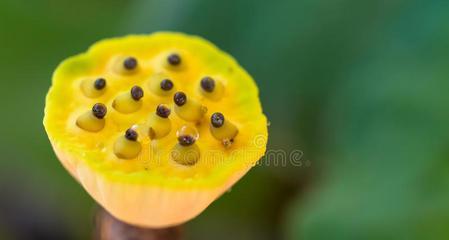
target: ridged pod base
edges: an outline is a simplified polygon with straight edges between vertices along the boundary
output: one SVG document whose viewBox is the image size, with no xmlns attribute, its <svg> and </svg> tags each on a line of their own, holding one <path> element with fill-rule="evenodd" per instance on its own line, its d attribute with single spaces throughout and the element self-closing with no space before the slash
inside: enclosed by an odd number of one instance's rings
<svg viewBox="0 0 449 240">
<path fill-rule="evenodd" d="M 179 225 L 193 218 L 198 215 L 216 199 L 226 191 L 245 174 L 250 168 L 244 169 L 235 173 L 235 175 L 229 179 L 227 183 L 216 188 L 206 189 L 200 189 L 178 190 L 167 188 L 160 186 L 136 185 L 110 181 L 102 176 L 94 172 L 87 166 L 66 154 L 55 146 L 52 147 L 63 165 L 71 174 L 97 202 L 106 209 L 114 216 L 127 223 L 138 226 L 147 227 L 160 228 Z"/>
</svg>

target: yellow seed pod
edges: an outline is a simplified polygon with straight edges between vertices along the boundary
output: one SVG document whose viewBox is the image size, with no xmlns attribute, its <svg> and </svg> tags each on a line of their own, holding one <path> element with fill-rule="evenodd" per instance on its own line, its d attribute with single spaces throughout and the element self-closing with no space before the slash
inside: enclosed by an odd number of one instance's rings
<svg viewBox="0 0 449 240">
<path fill-rule="evenodd" d="M 257 86 L 251 77 L 233 58 L 202 38 L 178 33 L 162 32 L 148 35 L 137 35 L 103 40 L 95 44 L 86 52 L 67 59 L 60 64 L 53 74 L 52 85 L 46 97 L 44 126 L 57 157 L 63 165 L 81 184 L 92 197 L 112 215 L 125 222 L 141 226 L 157 228 L 180 224 L 197 216 L 244 175 L 265 154 L 267 138 L 267 122 L 259 100 Z M 88 92 L 92 85 L 85 80 L 103 78 L 107 81 L 107 89 L 95 99 L 109 109 L 107 115 L 101 120 L 88 110 L 95 103 Z M 159 95 L 152 87 L 152 77 L 159 74 L 166 76 L 175 84 L 168 95 Z M 207 108 L 211 113 L 224 112 L 226 119 L 222 129 L 211 129 L 211 121 L 204 116 Z M 201 80 L 207 75 L 215 81 L 210 97 L 202 91 Z M 174 111 L 168 118 L 162 119 L 154 110 L 161 104 Z M 174 95 L 181 90 L 187 98 L 184 104 L 175 101 Z M 136 86 L 143 87 L 136 91 L 134 97 L 129 90 Z M 232 144 L 224 145 L 222 139 L 233 140 Z M 176 133 L 186 125 L 191 130 Z M 210 81 L 205 89 L 211 90 Z M 86 83 L 86 90 L 79 87 Z M 128 133 L 131 125 L 134 132 Z M 195 139 L 191 144 L 190 137 Z"/>
</svg>

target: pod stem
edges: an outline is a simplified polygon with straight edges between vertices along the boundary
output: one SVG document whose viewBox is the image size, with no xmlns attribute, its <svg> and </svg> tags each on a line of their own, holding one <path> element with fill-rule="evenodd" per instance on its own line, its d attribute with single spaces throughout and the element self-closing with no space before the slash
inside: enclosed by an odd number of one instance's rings
<svg viewBox="0 0 449 240">
<path fill-rule="evenodd" d="M 179 240 L 183 239 L 183 235 L 182 226 L 177 226 L 159 229 L 145 228 L 131 225 L 123 222 L 114 217 L 105 210 L 103 208 L 99 208 L 96 214 L 95 225 L 95 240 L 125 240 L 129 239 L 138 240 Z"/>
</svg>

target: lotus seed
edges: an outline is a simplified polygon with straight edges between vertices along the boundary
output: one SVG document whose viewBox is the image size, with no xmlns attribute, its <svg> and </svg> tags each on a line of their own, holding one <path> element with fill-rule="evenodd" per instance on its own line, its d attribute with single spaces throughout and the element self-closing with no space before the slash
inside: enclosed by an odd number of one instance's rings
<svg viewBox="0 0 449 240">
<path fill-rule="evenodd" d="M 174 53 L 170 55 L 169 55 L 167 59 L 168 63 L 173 66 L 177 66 L 180 65 L 181 61 L 181 59 L 179 55 L 175 53 Z"/>
<path fill-rule="evenodd" d="M 157 115 L 163 118 L 168 118 L 169 114 L 170 116 L 171 111 L 166 105 L 160 104 L 159 106 L 158 104 L 156 111 Z"/>
<path fill-rule="evenodd" d="M 172 81 L 168 79 L 165 79 L 161 81 L 160 86 L 162 90 L 169 91 L 173 88 L 173 84 L 174 85 Z"/>
<path fill-rule="evenodd" d="M 96 103 L 92 108 L 93 115 L 99 119 L 103 119 L 105 116 L 107 112 L 107 109 L 105 105 L 101 103 Z"/>
<path fill-rule="evenodd" d="M 212 114 L 211 119 L 211 123 L 214 127 L 218 128 L 222 126 L 223 126 L 224 122 L 225 119 L 223 114 L 219 112 L 215 112 L 217 113 Z"/>
<path fill-rule="evenodd" d="M 131 141 L 136 141 L 138 137 L 138 133 L 134 130 L 131 128 L 130 128 L 126 130 L 125 134 L 125 138 Z"/>
<path fill-rule="evenodd" d="M 176 93 L 175 93 L 174 97 L 174 101 L 177 106 L 182 106 L 186 103 L 187 99 L 187 97 L 185 93 L 183 92 L 178 92 Z"/>
<path fill-rule="evenodd" d="M 205 76 L 207 77 L 204 77 L 201 81 L 201 86 L 203 89 L 205 91 L 210 93 L 211 91 L 212 93 L 215 87 L 215 82 L 212 78 Z"/>
<path fill-rule="evenodd" d="M 103 78 L 97 78 L 99 79 L 95 80 L 94 85 L 95 89 L 100 90 L 104 88 L 105 88 L 106 84 L 106 80 Z"/>
<path fill-rule="evenodd" d="M 137 59 L 133 57 L 129 57 L 124 60 L 123 65 L 127 70 L 132 70 L 136 68 L 138 63 L 137 64 Z"/>
<path fill-rule="evenodd" d="M 131 94 L 132 98 L 136 101 L 140 100 L 144 95 L 144 93 L 141 87 L 137 86 L 133 86 L 131 90 Z"/>
</svg>

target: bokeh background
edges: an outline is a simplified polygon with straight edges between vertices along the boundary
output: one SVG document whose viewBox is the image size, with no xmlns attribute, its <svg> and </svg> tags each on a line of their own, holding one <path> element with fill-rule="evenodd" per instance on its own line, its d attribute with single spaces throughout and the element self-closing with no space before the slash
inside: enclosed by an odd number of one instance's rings
<svg viewBox="0 0 449 240">
<path fill-rule="evenodd" d="M 62 167 L 53 154 L 42 124 L 45 94 L 49 87 L 52 72 L 62 59 L 84 51 L 98 39 L 135 33 L 149 33 L 160 30 L 180 31 L 205 37 L 236 57 L 257 81 L 264 110 L 270 121 L 269 149 L 287 151 L 302 150 L 305 164 L 301 166 L 267 164 L 256 167 L 226 194 L 216 201 L 203 214 L 185 225 L 186 239 L 449 239 L 449 2 L 433 0 L 290 0 L 282 1 L 238 0 L 216 1 L 186 0 L 72 1 L 50 0 L 0 0 L 0 94 L 2 110 L 0 120 L 0 239 L 91 239 L 95 203 Z"/>
</svg>

